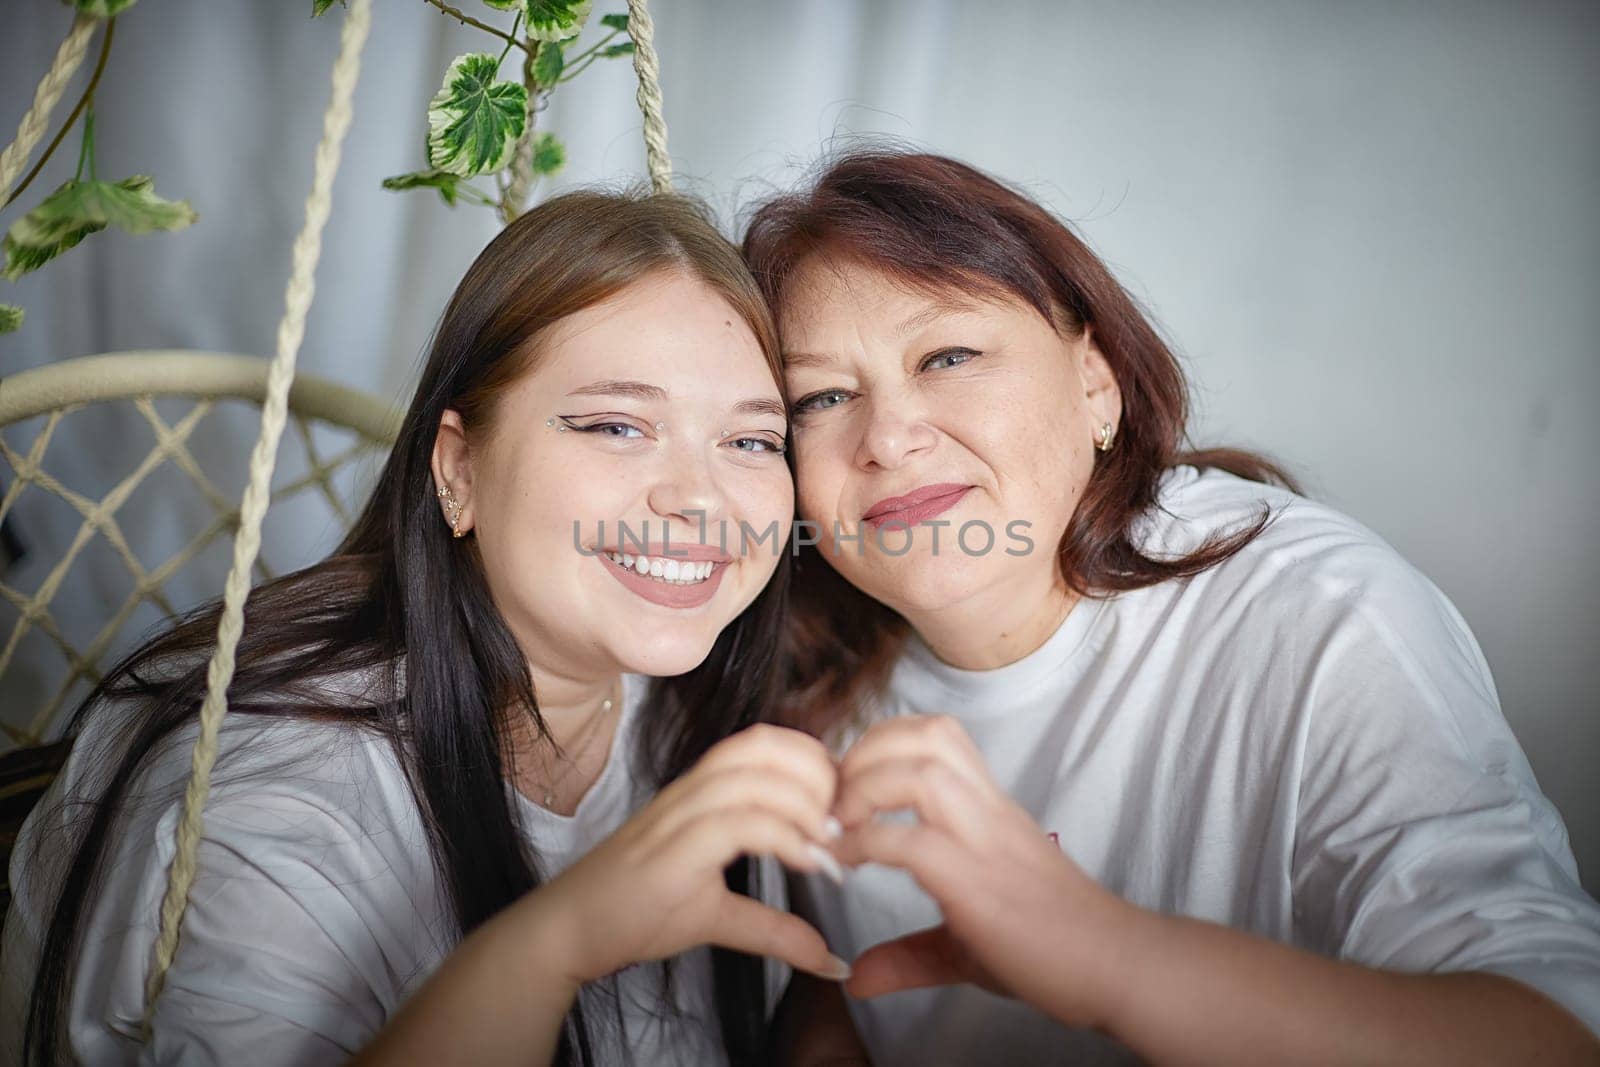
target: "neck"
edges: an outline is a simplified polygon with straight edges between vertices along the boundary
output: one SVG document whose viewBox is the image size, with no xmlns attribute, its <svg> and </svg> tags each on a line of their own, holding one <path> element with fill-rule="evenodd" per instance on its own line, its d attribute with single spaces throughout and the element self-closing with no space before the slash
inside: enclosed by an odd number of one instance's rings
<svg viewBox="0 0 1600 1067">
<path fill-rule="evenodd" d="M 985 590 L 955 604 L 926 612 L 901 612 L 920 637 L 943 663 L 965 670 L 989 670 L 1016 662 L 1042 646 L 1055 632 L 1079 598 L 1057 574 L 1052 583 L 1039 582 L 1035 576 L 1020 589 L 1008 585 Z"/>
<path fill-rule="evenodd" d="M 619 701 L 621 697 L 620 674 L 616 672 L 601 673 L 553 670 L 529 663 L 540 714 L 557 743 L 564 744 L 566 740 L 584 729 L 602 709 L 605 699 Z"/>
</svg>

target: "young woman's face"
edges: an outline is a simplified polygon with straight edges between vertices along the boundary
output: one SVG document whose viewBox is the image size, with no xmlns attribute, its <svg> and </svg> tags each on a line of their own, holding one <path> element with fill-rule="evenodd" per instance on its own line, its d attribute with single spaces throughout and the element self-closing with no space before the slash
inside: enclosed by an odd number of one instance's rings
<svg viewBox="0 0 1600 1067">
<path fill-rule="evenodd" d="M 791 278 L 780 313 L 787 391 L 792 407 L 799 516 L 821 526 L 819 549 L 852 584 L 915 621 L 918 613 L 941 611 L 1059 580 L 1054 554 L 1092 470 L 1096 434 L 1103 423 L 1117 424 L 1121 403 L 1113 376 L 1087 330 L 1077 338 L 1064 337 L 1030 307 L 1018 301 L 909 290 L 860 262 L 813 256 Z"/>
<path fill-rule="evenodd" d="M 669 677 L 692 669 L 706 657 L 718 635 L 762 591 L 786 546 L 793 509 L 793 484 L 784 459 L 786 423 L 781 394 L 752 330 L 729 303 L 706 284 L 681 273 L 663 273 L 637 282 L 606 302 L 576 313 L 553 327 L 532 369 L 498 399 L 486 434 L 465 441 L 470 499 L 463 514 L 477 540 L 493 597 L 530 658 L 548 669 L 595 675 L 618 669 Z M 741 543 L 740 524 L 773 536 L 760 545 Z M 441 448 L 449 445 L 451 414 L 441 435 Z"/>
</svg>

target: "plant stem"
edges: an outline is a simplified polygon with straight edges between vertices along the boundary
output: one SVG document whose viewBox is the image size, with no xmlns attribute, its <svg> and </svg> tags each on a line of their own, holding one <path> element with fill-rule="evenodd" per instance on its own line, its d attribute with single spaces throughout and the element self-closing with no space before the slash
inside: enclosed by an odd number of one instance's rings
<svg viewBox="0 0 1600 1067">
<path fill-rule="evenodd" d="M 568 58 L 568 63 L 574 63 L 595 55 L 622 31 L 613 29 L 604 37 L 598 41 L 594 45 L 582 52 Z"/>
<path fill-rule="evenodd" d="M 107 19 L 105 32 L 97 62 L 87 86 L 68 117 L 36 164 L 10 194 L 0 208 L 8 206 L 20 196 L 40 172 L 91 100 L 106 65 L 111 45 L 116 19 Z"/>
<path fill-rule="evenodd" d="M 497 59 L 497 72 L 499 67 L 504 61 L 515 41 L 507 43 Z M 519 11 L 515 18 L 510 34 L 514 38 L 520 26 L 522 16 Z"/>
<path fill-rule="evenodd" d="M 482 22 L 447 4 L 440 0 L 424 0 L 444 13 L 456 19 L 463 24 L 471 25 L 526 51 L 527 47 L 516 37 L 486 23 Z"/>
</svg>

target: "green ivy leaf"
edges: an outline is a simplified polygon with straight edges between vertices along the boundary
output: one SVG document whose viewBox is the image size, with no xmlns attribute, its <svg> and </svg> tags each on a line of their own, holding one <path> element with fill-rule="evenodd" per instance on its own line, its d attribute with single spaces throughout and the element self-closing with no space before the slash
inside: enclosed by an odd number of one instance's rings
<svg viewBox="0 0 1600 1067">
<path fill-rule="evenodd" d="M 482 0 L 486 5 L 497 10 L 511 10 L 519 7 L 523 2 L 523 0 Z"/>
<path fill-rule="evenodd" d="M 525 0 L 525 32 L 530 39 L 542 41 L 561 41 L 577 36 L 583 28 L 592 8 L 592 0 Z"/>
<path fill-rule="evenodd" d="M 152 178 L 136 176 L 117 182 L 69 180 L 26 215 L 14 222 L 4 241 L 5 266 L 0 275 L 12 281 L 50 261 L 91 234 L 112 225 L 133 234 L 182 229 L 193 223 L 198 217 L 187 201 L 168 201 L 154 195 Z"/>
<path fill-rule="evenodd" d="M 534 139 L 532 155 L 532 169 L 535 174 L 550 175 L 559 171 L 565 162 L 565 149 L 561 142 L 553 135 L 547 132 L 541 132 Z"/>
<path fill-rule="evenodd" d="M 463 180 L 461 176 L 440 170 L 429 170 L 399 175 L 384 179 L 381 184 L 383 188 L 395 191 L 402 191 L 417 188 L 436 188 L 447 205 L 454 206 L 458 196 L 458 183 Z"/>
<path fill-rule="evenodd" d="M 136 0 L 63 0 L 81 14 L 97 17 L 108 18 L 119 14 L 133 4 Z"/>
<path fill-rule="evenodd" d="M 630 55 L 635 51 L 635 44 L 631 41 L 609 46 L 600 53 L 601 58 L 614 58 L 619 56 Z"/>
<path fill-rule="evenodd" d="M 335 0 L 313 0 L 313 9 L 312 16 L 313 18 L 321 16 L 329 10 L 335 1 Z M 341 6 L 346 6 L 346 0 L 336 0 Z"/>
<path fill-rule="evenodd" d="M 628 15 L 624 13 L 604 15 L 600 21 L 602 25 L 610 29 L 620 31 L 626 32 L 628 28 Z"/>
<path fill-rule="evenodd" d="M 509 162 L 516 142 L 526 125 L 527 91 L 521 84 L 496 79 L 498 60 L 494 55 L 481 53 L 461 55 L 451 64 L 439 93 L 431 101 L 429 112 L 428 156 L 431 167 L 466 177 L 499 170 Z"/>
<path fill-rule="evenodd" d="M 12 332 L 20 328 L 24 318 L 24 309 L 10 305 L 0 304 L 0 334 Z"/>
<path fill-rule="evenodd" d="M 550 41 L 539 44 L 533 67 L 534 78 L 539 86 L 546 88 L 555 85 L 565 66 L 565 60 L 561 44 L 555 41 Z"/>
</svg>

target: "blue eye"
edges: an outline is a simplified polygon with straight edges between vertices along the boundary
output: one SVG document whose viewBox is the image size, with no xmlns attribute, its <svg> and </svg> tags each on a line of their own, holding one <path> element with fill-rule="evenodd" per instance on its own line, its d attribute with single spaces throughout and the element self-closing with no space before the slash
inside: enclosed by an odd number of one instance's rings
<svg viewBox="0 0 1600 1067">
<path fill-rule="evenodd" d="M 922 369 L 943 369 L 964 364 L 980 354 L 976 351 L 965 348 L 952 348 L 931 354 L 923 361 Z"/>
<path fill-rule="evenodd" d="M 774 442 L 768 439 L 759 437 L 742 437 L 725 443 L 737 451 L 757 454 L 765 453 L 782 455 L 787 450 L 783 442 Z"/>
<path fill-rule="evenodd" d="M 643 431 L 633 424 L 619 421 L 599 421 L 585 424 L 577 421 L 574 417 L 558 416 L 568 429 L 581 433 L 613 438 L 619 440 L 639 438 L 644 436 Z"/>
<path fill-rule="evenodd" d="M 841 390 L 828 390 L 810 394 L 793 404 L 794 413 L 805 414 L 836 406 L 848 398 L 846 393 Z"/>
</svg>

